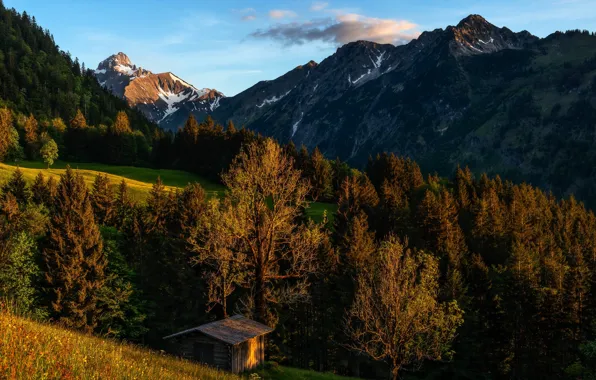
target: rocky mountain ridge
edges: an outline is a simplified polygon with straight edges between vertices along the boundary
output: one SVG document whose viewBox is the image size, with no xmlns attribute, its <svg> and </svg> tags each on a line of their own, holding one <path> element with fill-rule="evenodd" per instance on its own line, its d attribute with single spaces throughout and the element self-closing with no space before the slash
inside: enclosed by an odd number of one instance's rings
<svg viewBox="0 0 596 380">
<path fill-rule="evenodd" d="M 156 74 L 133 64 L 126 54 L 119 52 L 100 62 L 94 73 L 100 84 L 128 102 L 130 106 L 139 109 L 148 119 L 161 125 L 167 124 L 169 118 L 177 118 L 186 119 L 191 112 L 210 113 L 218 107 L 219 102 L 224 96 L 221 92 L 208 88 L 198 89 L 170 72 Z"/>
</svg>

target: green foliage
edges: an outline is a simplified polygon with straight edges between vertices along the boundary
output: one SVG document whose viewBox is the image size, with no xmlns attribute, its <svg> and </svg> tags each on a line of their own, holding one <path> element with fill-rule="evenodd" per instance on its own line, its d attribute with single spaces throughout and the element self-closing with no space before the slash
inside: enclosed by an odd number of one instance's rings
<svg viewBox="0 0 596 380">
<path fill-rule="evenodd" d="M 53 139 L 50 139 L 44 143 L 40 150 L 40 154 L 46 164 L 48 168 L 53 165 L 58 158 L 58 147 L 56 143 Z"/>
<path fill-rule="evenodd" d="M 4 250 L 7 256 L 2 258 L 0 262 L 0 298 L 6 299 L 10 300 L 19 312 L 26 315 L 31 315 L 42 319 L 46 315 L 39 307 L 39 291 L 37 285 L 42 273 L 37 263 L 37 246 L 34 240 L 30 235 L 23 231 L 12 236 L 3 242 L 5 245 Z"/>
</svg>

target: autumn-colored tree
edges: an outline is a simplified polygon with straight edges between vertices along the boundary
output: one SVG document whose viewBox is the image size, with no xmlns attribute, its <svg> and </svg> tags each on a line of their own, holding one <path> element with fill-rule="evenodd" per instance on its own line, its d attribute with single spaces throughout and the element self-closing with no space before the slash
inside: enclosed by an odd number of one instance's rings
<svg viewBox="0 0 596 380">
<path fill-rule="evenodd" d="M 26 153 L 29 158 L 35 158 L 39 150 L 39 126 L 37 121 L 34 116 L 30 114 L 25 121 L 24 126 L 25 133 Z"/>
<path fill-rule="evenodd" d="M 60 117 L 52 119 L 52 126 L 55 130 L 56 132 L 61 133 L 65 133 L 67 128 L 66 124 L 64 122 Z"/>
<path fill-rule="evenodd" d="M 116 116 L 116 119 L 113 125 L 112 130 L 115 135 L 129 134 L 132 133 L 128 116 L 127 115 L 124 111 L 119 111 Z"/>
<path fill-rule="evenodd" d="M 101 225 L 110 225 L 113 221 L 115 210 L 114 204 L 115 202 L 114 196 L 109 179 L 108 179 L 107 175 L 98 174 L 95 178 L 90 195 L 90 201 L 93 208 L 97 223 Z"/>
<path fill-rule="evenodd" d="M 422 234 L 422 240 L 421 245 L 428 250 L 439 255 L 446 269 L 445 273 L 444 294 L 448 299 L 457 299 L 463 295 L 465 286 L 463 278 L 462 265 L 466 257 L 467 249 L 464 235 L 458 223 L 458 213 L 457 204 L 453 196 L 447 190 L 443 189 L 438 196 L 431 191 L 427 191 L 418 208 L 419 227 Z"/>
<path fill-rule="evenodd" d="M 18 146 L 18 132 L 14 128 L 13 123 L 13 119 L 12 114 L 8 108 L 1 108 L 0 111 L 0 161 L 3 161 L 9 153 L 11 149 L 14 149 L 15 145 Z"/>
<path fill-rule="evenodd" d="M 195 245 L 194 249 L 198 254 L 198 261 L 205 260 L 208 246 L 231 252 L 220 260 L 237 262 L 243 269 L 245 276 L 238 285 L 251 289 L 247 303 L 258 320 L 271 324 L 275 324 L 275 315 L 270 307 L 276 304 L 288 304 L 305 298 L 308 294 L 309 277 L 318 271 L 317 261 L 318 247 L 325 238 L 324 232 L 315 223 L 302 224 L 295 222 L 307 206 L 306 197 L 310 187 L 301 179 L 300 172 L 294 169 L 292 160 L 284 154 L 280 146 L 270 139 L 248 145 L 235 160 L 230 169 L 222 178 L 229 191 L 219 210 L 219 215 L 206 229 L 203 245 Z"/>
<path fill-rule="evenodd" d="M 78 109 L 76 114 L 75 117 L 71 120 L 70 125 L 71 129 L 79 130 L 87 128 L 87 122 L 82 112 Z"/>
<path fill-rule="evenodd" d="M 394 237 L 390 237 L 380 248 L 373 269 L 363 271 L 358 277 L 358 284 L 354 302 L 349 312 L 346 325 L 348 334 L 352 340 L 351 346 L 354 350 L 365 353 L 374 359 L 385 361 L 390 366 L 393 379 L 397 379 L 403 368 L 409 365 L 416 365 L 425 360 L 438 360 L 451 355 L 450 345 L 455 336 L 456 330 L 463 322 L 463 312 L 454 301 L 443 303 L 438 301 L 439 286 L 438 282 L 439 272 L 438 260 L 423 252 L 412 252 Z"/>
<path fill-rule="evenodd" d="M 107 263 L 103 250 L 103 244 L 98 226 L 95 221 L 85 182 L 81 176 L 68 167 L 61 177 L 55 202 L 54 212 L 49 229 L 49 234 L 43 249 L 43 257 L 46 267 L 46 277 L 52 313 L 60 322 L 69 327 L 89 332 L 96 328 L 101 311 L 98 307 L 98 296 L 106 280 L 105 270 Z"/>
<path fill-rule="evenodd" d="M 37 143 L 39 138 L 39 128 L 38 123 L 34 116 L 31 113 L 24 123 L 25 139 L 26 143 L 31 145 Z"/>
<path fill-rule="evenodd" d="M 232 136 L 236 134 L 237 130 L 232 120 L 229 120 L 227 124 L 226 131 L 226 132 L 228 136 Z"/>
</svg>

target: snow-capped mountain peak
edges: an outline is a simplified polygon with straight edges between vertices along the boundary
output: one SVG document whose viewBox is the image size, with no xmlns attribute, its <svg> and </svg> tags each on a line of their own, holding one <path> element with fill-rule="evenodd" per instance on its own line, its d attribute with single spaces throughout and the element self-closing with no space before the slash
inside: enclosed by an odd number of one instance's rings
<svg viewBox="0 0 596 380">
<path fill-rule="evenodd" d="M 97 69 L 95 75 L 101 85 L 110 90 L 116 95 L 127 100 L 130 105 L 139 109 L 146 115 L 148 119 L 167 128 L 187 118 L 191 112 L 202 112 L 209 113 L 215 110 L 219 105 L 219 101 L 224 95 L 216 90 L 207 88 L 199 89 L 171 72 L 156 74 L 136 66 L 125 53 L 119 52 L 100 62 Z"/>
</svg>

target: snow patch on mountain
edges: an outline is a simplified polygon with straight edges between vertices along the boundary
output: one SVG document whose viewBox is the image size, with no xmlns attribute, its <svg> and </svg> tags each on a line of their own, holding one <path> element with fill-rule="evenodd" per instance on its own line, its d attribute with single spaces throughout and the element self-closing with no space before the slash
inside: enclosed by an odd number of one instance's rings
<svg viewBox="0 0 596 380">
<path fill-rule="evenodd" d="M 258 104 L 256 105 L 258 108 L 262 108 L 263 106 L 273 104 L 284 98 L 286 96 L 293 90 L 291 88 L 290 90 L 286 92 L 286 93 L 279 96 L 274 96 L 270 98 L 266 99 L 259 105 Z"/>
<path fill-rule="evenodd" d="M 294 136 L 298 128 L 299 124 L 302 120 L 304 113 L 305 112 L 301 112 L 301 115 L 298 121 L 293 124 L 292 129 L 292 137 Z"/>
</svg>

